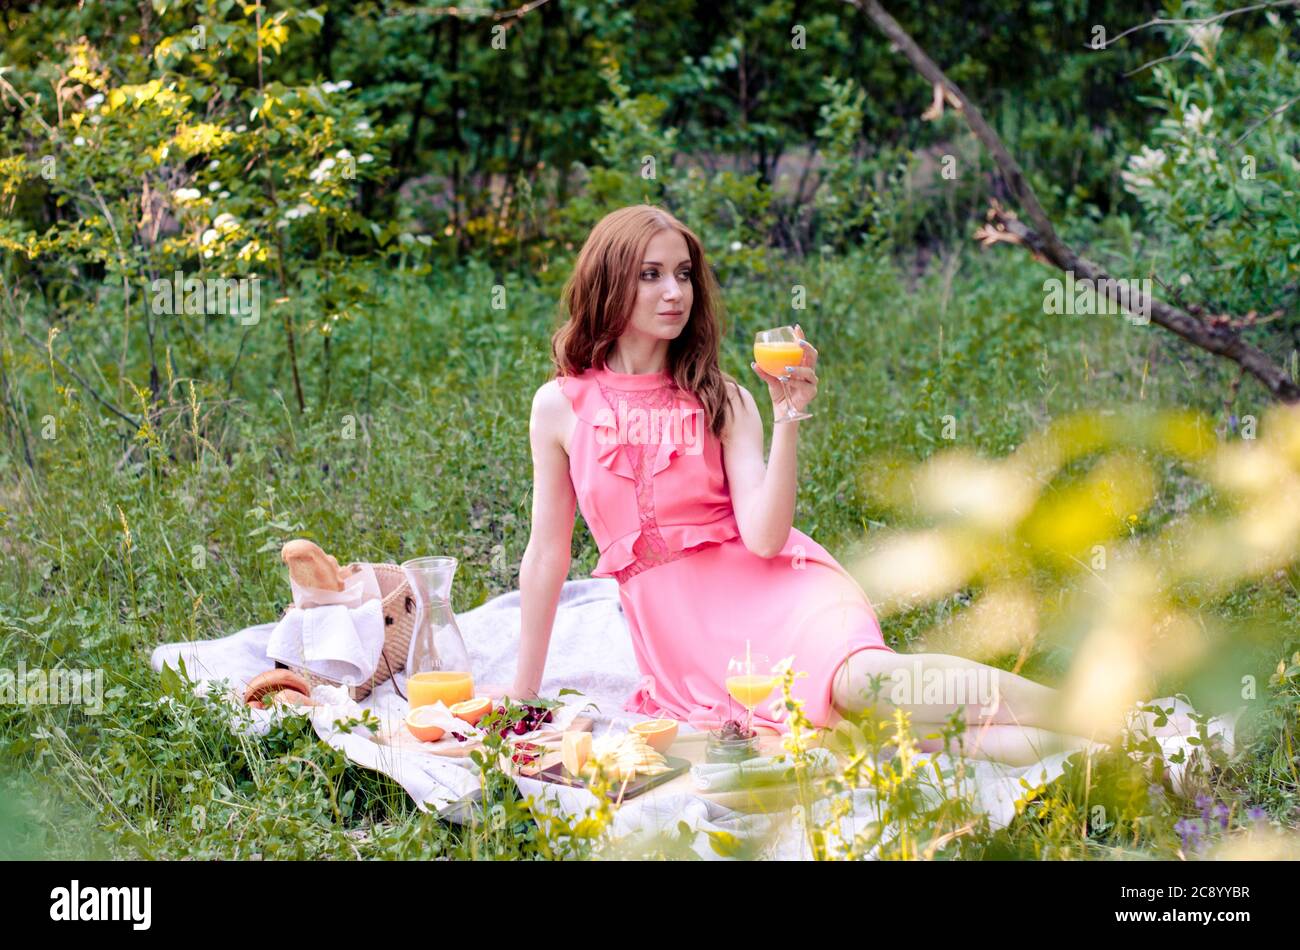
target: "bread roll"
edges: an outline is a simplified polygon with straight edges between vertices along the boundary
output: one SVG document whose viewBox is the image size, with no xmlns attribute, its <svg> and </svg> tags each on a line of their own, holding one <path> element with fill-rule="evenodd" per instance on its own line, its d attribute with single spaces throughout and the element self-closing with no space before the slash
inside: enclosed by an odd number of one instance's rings
<svg viewBox="0 0 1300 950">
<path fill-rule="evenodd" d="M 288 567 L 291 579 L 300 586 L 319 590 L 340 591 L 344 590 L 343 575 L 335 558 L 327 554 L 315 543 L 305 539 L 295 539 L 286 543 L 282 548 L 281 557 Z"/>
<path fill-rule="evenodd" d="M 256 708 L 266 708 L 265 701 L 271 694 L 286 691 L 294 692 L 308 700 L 307 704 L 312 704 L 309 698 L 311 689 L 306 680 L 300 675 L 290 670 L 277 668 L 257 675 L 249 682 L 245 692 L 245 703 Z M 293 701 L 292 696 L 283 698 Z"/>
</svg>

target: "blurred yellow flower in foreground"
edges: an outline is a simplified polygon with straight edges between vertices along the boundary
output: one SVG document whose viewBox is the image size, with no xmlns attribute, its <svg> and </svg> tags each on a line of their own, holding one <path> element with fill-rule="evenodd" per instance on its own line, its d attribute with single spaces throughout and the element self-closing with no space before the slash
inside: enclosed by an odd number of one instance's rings
<svg viewBox="0 0 1300 950">
<path fill-rule="evenodd" d="M 992 661 L 1015 654 L 1022 663 L 1031 646 L 1045 639 L 1072 652 L 1072 664 L 1062 688 L 1063 716 L 1071 731 L 1101 738 L 1113 735 L 1134 703 L 1149 698 L 1171 678 L 1187 679 L 1231 655 L 1224 633 L 1249 629 L 1215 623 L 1201 609 L 1250 581 L 1271 576 L 1300 557 L 1300 406 L 1273 406 L 1262 416 L 1259 439 L 1220 443 L 1206 417 L 1189 411 L 1082 413 L 1056 420 L 1002 460 L 983 460 L 964 450 L 948 451 L 911 466 L 894 457 L 879 459 L 863 476 L 868 493 L 929 522 L 928 528 L 883 532 L 851 568 L 882 618 L 944 599 L 965 588 L 974 588 L 974 602 L 922 633 L 914 647 Z M 1159 496 L 1160 458 L 1171 458 L 1216 489 L 1224 504 L 1201 506 L 1135 537 L 1131 531 Z M 1275 635 L 1264 620 L 1249 630 Z"/>
</svg>

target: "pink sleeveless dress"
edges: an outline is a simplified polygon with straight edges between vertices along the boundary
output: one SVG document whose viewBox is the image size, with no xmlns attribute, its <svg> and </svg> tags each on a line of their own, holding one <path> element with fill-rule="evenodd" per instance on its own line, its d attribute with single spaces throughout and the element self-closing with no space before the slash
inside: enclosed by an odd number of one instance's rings
<svg viewBox="0 0 1300 950">
<path fill-rule="evenodd" d="M 850 574 L 812 538 L 793 528 L 779 555 L 765 559 L 749 551 L 741 540 L 727 483 L 720 442 L 708 429 L 701 406 L 690 394 L 677 390 L 669 374 L 622 374 L 595 368 L 557 380 L 578 417 L 570 448 L 570 473 L 579 508 L 601 552 L 593 576 L 616 578 L 642 680 L 624 710 L 678 719 L 700 728 L 713 728 L 746 712 L 725 690 L 729 658 L 745 655 L 746 644 L 775 663 L 791 655 L 793 669 L 809 674 L 795 680 L 793 692 L 816 727 L 833 725 L 839 718 L 831 704 L 831 685 L 837 669 L 850 654 L 865 649 L 889 650 L 867 596 Z M 754 722 L 789 731 L 778 688 L 754 710 Z"/>
</svg>

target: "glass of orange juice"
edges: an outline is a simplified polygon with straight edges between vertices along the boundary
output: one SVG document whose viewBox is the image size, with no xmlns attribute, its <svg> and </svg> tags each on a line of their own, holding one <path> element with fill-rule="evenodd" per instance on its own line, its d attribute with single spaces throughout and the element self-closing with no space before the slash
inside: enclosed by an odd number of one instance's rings
<svg viewBox="0 0 1300 950">
<path fill-rule="evenodd" d="M 786 367 L 803 365 L 803 350 L 794 329 L 788 325 L 756 333 L 754 345 L 754 357 L 759 367 L 769 374 L 778 377 L 787 405 L 787 412 L 774 418 L 775 423 L 790 422 L 813 417 L 811 413 L 797 410 L 793 407 L 785 381 Z"/>
<path fill-rule="evenodd" d="M 747 710 L 746 733 L 753 733 L 753 709 L 771 694 L 778 684 L 778 677 L 770 671 L 772 664 L 766 655 L 751 652 L 747 639 L 745 654 L 730 659 L 725 684 L 729 694 Z"/>
<path fill-rule="evenodd" d="M 467 672 L 445 671 L 423 671 L 411 675 L 407 681 L 408 704 L 410 709 L 442 701 L 447 707 L 474 698 L 472 675 Z"/>
</svg>

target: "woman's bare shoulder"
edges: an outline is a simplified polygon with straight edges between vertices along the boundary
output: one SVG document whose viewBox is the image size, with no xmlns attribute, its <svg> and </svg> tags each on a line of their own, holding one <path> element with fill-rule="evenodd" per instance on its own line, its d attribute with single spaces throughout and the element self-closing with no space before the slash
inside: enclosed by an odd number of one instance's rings
<svg viewBox="0 0 1300 950">
<path fill-rule="evenodd" d="M 749 390 L 732 377 L 725 377 L 725 390 L 730 409 L 724 429 L 724 439 L 733 429 L 734 423 L 738 420 L 744 420 L 759 416 L 759 410 L 756 402 Z"/>
<path fill-rule="evenodd" d="M 725 387 L 729 401 L 735 408 L 757 409 L 757 404 L 749 390 L 732 377 L 728 375 L 725 379 Z"/>
<path fill-rule="evenodd" d="M 537 388 L 532 401 L 531 419 L 533 427 L 558 436 L 564 432 L 564 422 L 573 416 L 572 406 L 569 399 L 565 394 L 558 379 L 552 378 Z"/>
</svg>

